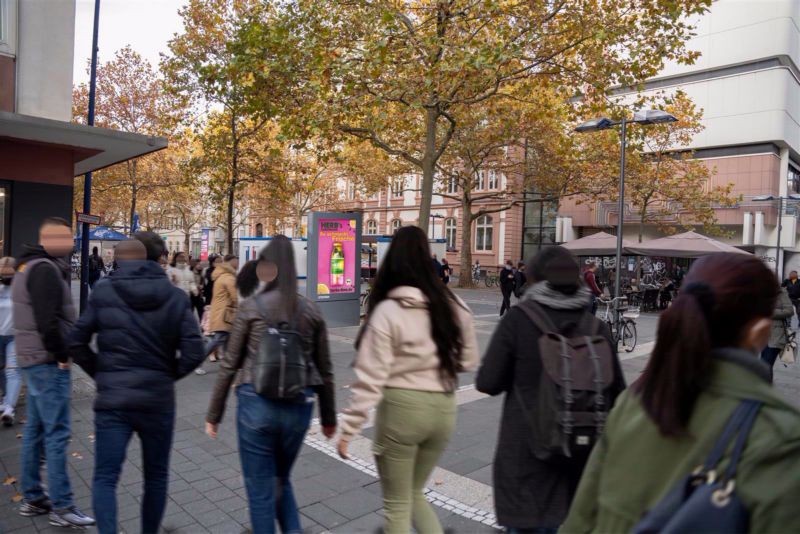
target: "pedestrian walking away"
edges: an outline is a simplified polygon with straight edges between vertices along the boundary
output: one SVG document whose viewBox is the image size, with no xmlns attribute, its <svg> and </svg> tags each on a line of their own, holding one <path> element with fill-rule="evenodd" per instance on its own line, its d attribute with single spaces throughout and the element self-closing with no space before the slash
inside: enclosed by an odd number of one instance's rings
<svg viewBox="0 0 800 534">
<path fill-rule="evenodd" d="M 505 394 L 500 431 L 493 467 L 494 496 L 498 523 L 513 532 L 554 533 L 565 518 L 593 444 L 602 432 L 602 421 L 625 385 L 622 369 L 616 354 L 616 347 L 606 326 L 588 311 L 589 291 L 582 285 L 578 261 L 564 247 L 554 246 L 546 248 L 530 260 L 526 270 L 530 283 L 520 302 L 503 317 L 488 346 L 476 379 L 476 389 L 491 395 Z M 568 433 L 564 431 L 562 414 L 567 414 L 574 421 Z M 575 349 L 574 353 L 564 354 L 561 348 L 562 342 Z M 564 366 L 561 359 L 568 355 L 575 366 Z M 598 384 L 602 384 L 602 397 L 598 400 Z"/>
<path fill-rule="evenodd" d="M 72 331 L 70 347 L 76 361 L 95 381 L 97 388 L 95 403 L 95 466 L 92 490 L 93 508 L 97 516 L 98 531 L 102 534 L 115 534 L 118 528 L 117 517 L 116 490 L 130 439 L 135 432 L 141 441 L 144 479 L 144 489 L 141 504 L 141 533 L 157 534 L 166 505 L 169 476 L 169 460 L 175 420 L 175 381 L 187 375 L 203 361 L 204 349 L 197 322 L 183 290 L 173 286 L 167 276 L 156 262 L 146 260 L 146 247 L 138 240 L 122 241 L 116 248 L 116 260 L 120 268 L 113 276 L 96 284 L 87 308 Z M 97 341 L 97 353 L 89 346 L 95 334 Z"/>
<path fill-rule="evenodd" d="M 95 283 L 100 279 L 105 270 L 105 265 L 98 252 L 98 247 L 94 246 L 89 258 L 89 285 L 92 289 Z"/>
<path fill-rule="evenodd" d="M 799 323 L 800 326 L 800 279 L 798 279 L 798 271 L 791 271 L 788 279 L 784 280 L 782 287 L 786 289 L 789 297 L 795 309 L 795 313 L 797 314 Z"/>
<path fill-rule="evenodd" d="M 20 392 L 22 379 L 17 362 L 14 338 L 13 311 L 13 304 L 11 290 L 11 285 L 14 276 L 16 263 L 13 257 L 5 257 L 0 259 L 0 382 L 2 394 L 0 398 L 0 420 L 5 427 L 13 426 L 15 419 L 15 411 Z"/>
<path fill-rule="evenodd" d="M 478 360 L 477 343 L 471 312 L 468 307 L 436 278 L 434 270 L 429 268 L 431 255 L 426 235 L 418 227 L 404 227 L 397 231 L 379 269 L 369 300 L 369 314 L 356 340 L 357 355 L 354 366 L 357 380 L 352 386 L 350 404 L 341 417 L 343 433 L 338 444 L 340 457 L 349 458 L 349 443 L 361 430 L 372 408 L 377 406 L 373 451 L 378 469 L 383 496 L 385 524 L 383 532 L 390 534 L 408 534 L 413 524 L 418 533 L 440 534 L 442 529 L 437 516 L 423 494 L 425 486 L 455 427 L 457 409 L 455 395 L 458 373 L 475 369 Z"/>
<path fill-rule="evenodd" d="M 502 297 L 502 303 L 500 311 L 501 318 L 507 310 L 508 311 L 511 307 L 510 299 L 514 289 L 514 272 L 513 263 L 509 260 L 507 260 L 500 272 L 499 276 L 499 280 Z"/>
<path fill-rule="evenodd" d="M 453 273 L 452 267 L 450 265 L 447 259 L 443 257 L 442 261 L 441 278 L 445 285 L 449 285 L 450 278 Z"/>
<path fill-rule="evenodd" d="M 224 350 L 228 340 L 238 305 L 238 293 L 236 285 L 236 273 L 238 266 L 238 258 L 233 255 L 227 255 L 222 263 L 217 262 L 212 276 L 213 284 L 213 295 L 209 312 L 209 330 L 212 334 L 211 338 L 206 347 L 206 357 L 212 356 L 212 361 L 217 361 L 216 351 L 219 349 Z M 200 367 L 195 371 L 199 374 L 206 374 L 205 370 Z"/>
<path fill-rule="evenodd" d="M 598 307 L 598 300 L 604 295 L 597 283 L 596 278 L 597 264 L 591 261 L 587 266 L 587 268 L 583 275 L 585 285 L 589 289 L 590 293 L 591 311 L 592 315 L 596 314 Z"/>
<path fill-rule="evenodd" d="M 776 302 L 776 306 L 772 318 L 772 327 L 768 343 L 761 353 L 761 359 L 766 363 L 769 368 L 770 381 L 772 382 L 773 376 L 774 363 L 782 351 L 789 342 L 790 330 L 790 322 L 794 313 L 794 309 L 786 288 L 781 288 Z"/>
<path fill-rule="evenodd" d="M 267 285 L 254 296 L 244 300 L 237 313 L 206 416 L 206 433 L 213 438 L 217 437 L 231 386 L 236 380 L 238 442 L 253 534 L 270 534 L 275 532 L 275 521 L 285 533 L 303 532 L 291 481 L 291 471 L 311 421 L 315 394 L 319 401 L 319 410 L 323 434 L 330 439 L 336 431 L 335 387 L 325 323 L 313 302 L 297 294 L 297 276 L 291 240 L 283 236 L 275 236 L 260 254 L 257 271 L 247 270 Z M 274 365 L 267 366 L 262 358 L 268 358 Z M 258 279 L 246 285 L 259 286 Z"/>
<path fill-rule="evenodd" d="M 661 315 L 655 347 L 640 378 L 620 396 L 586 468 L 568 516 L 560 531 L 566 533 L 613 532 L 800 532 L 800 517 L 797 513 L 796 497 L 800 489 L 800 412 L 770 385 L 768 369 L 757 357 L 770 338 L 779 282 L 762 260 L 750 255 L 719 253 L 698 259 L 684 278 L 680 294 Z"/>
<path fill-rule="evenodd" d="M 26 422 L 23 437 L 21 484 L 23 499 L 19 514 L 26 516 L 49 514 L 49 522 L 55 526 L 80 528 L 94 524 L 94 519 L 83 514 L 74 504 L 67 468 L 67 448 L 70 438 L 70 409 L 71 377 L 67 333 L 75 321 L 76 316 L 69 284 L 70 270 L 67 259 L 73 248 L 71 224 L 64 219 L 48 218 L 42 223 L 39 233 L 39 246 L 28 246 L 19 260 L 19 266 L 12 285 L 13 315 L 17 361 L 27 385 Z M 40 468 L 42 456 L 46 459 L 48 496 L 41 481 Z"/>
<path fill-rule="evenodd" d="M 525 291 L 527 282 L 526 269 L 524 262 L 518 262 L 517 268 L 514 274 L 514 294 L 517 299 L 521 299 Z"/>
</svg>

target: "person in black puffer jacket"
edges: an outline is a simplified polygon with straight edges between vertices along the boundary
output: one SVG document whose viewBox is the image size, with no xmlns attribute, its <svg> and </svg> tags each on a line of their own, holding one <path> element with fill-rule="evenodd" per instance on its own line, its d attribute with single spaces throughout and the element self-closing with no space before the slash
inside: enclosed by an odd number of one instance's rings
<svg viewBox="0 0 800 534">
<path fill-rule="evenodd" d="M 95 420 L 96 450 L 93 489 L 93 507 L 97 512 L 97 525 L 100 533 L 117 532 L 115 492 L 127 446 L 133 432 L 140 436 L 144 465 L 144 493 L 142 501 L 142 533 L 157 533 L 166 504 L 169 469 L 169 460 L 175 420 L 175 382 L 193 371 L 204 359 L 204 349 L 198 323 L 184 292 L 171 284 L 160 264 L 145 259 L 145 246 L 138 240 L 120 242 L 115 253 L 120 267 L 112 276 L 99 281 L 92 292 L 88 307 L 73 329 L 70 346 L 74 360 L 96 381 Z M 89 347 L 93 334 L 97 334 L 98 354 Z"/>
</svg>

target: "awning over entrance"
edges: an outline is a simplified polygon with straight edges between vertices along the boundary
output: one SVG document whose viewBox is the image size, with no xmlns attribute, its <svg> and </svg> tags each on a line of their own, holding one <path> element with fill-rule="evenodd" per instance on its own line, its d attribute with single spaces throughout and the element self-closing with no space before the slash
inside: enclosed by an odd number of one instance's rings
<svg viewBox="0 0 800 534">
<path fill-rule="evenodd" d="M 17 142 L 72 151 L 74 168 L 72 174 L 76 176 L 166 148 L 167 138 L 148 136 L 35 117 L 0 111 L 0 140 L 4 139 Z"/>
</svg>

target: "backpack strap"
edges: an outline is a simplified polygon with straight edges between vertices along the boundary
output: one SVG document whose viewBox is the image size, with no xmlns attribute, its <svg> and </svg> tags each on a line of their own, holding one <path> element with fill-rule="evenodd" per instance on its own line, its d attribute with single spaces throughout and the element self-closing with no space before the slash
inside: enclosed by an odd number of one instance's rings
<svg viewBox="0 0 800 534">
<path fill-rule="evenodd" d="M 524 302 L 517 305 L 543 334 L 550 332 L 559 332 L 558 328 L 550 318 L 544 311 L 539 304 L 531 300 L 527 300 Z"/>
</svg>

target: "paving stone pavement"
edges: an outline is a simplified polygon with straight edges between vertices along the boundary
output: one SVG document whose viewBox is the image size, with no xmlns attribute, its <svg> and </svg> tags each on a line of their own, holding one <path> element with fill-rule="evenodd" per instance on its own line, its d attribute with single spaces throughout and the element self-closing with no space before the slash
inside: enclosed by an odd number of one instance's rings
<svg viewBox="0 0 800 534">
<path fill-rule="evenodd" d="M 179 383 L 176 428 L 172 454 L 169 498 L 162 532 L 232 534 L 249 532 L 248 508 L 241 472 L 234 424 L 235 396 L 231 395 L 226 418 L 222 423 L 217 441 L 207 438 L 203 432 L 204 416 L 217 371 L 213 364 L 206 364 L 209 374 L 201 376 L 192 375 Z M 445 528 L 464 534 L 495 532 L 491 496 L 491 468 L 503 399 L 485 397 L 470 389 L 474 375 L 463 376 L 457 428 L 429 485 L 429 495 Z M 382 524 L 381 491 L 369 453 L 370 428 L 365 429 L 362 456 L 346 463 L 337 458 L 332 446 L 312 427 L 293 471 L 293 480 L 305 533 L 342 533 L 375 532 Z M 76 505 L 91 514 L 91 482 L 94 452 L 92 399 L 94 386 L 78 369 L 73 373 L 72 440 L 69 449 L 69 468 Z M 47 524 L 46 518 L 20 518 L 13 501 L 19 486 L 7 478 L 19 478 L 22 423 L 10 428 L 0 428 L 0 478 L 8 482 L 0 486 L 0 533 L 65 532 Z M 141 452 L 138 439 L 132 439 L 117 494 L 121 533 L 138 533 L 142 487 Z M 343 406 L 350 393 L 348 387 L 354 377 L 351 366 L 356 328 L 338 328 L 330 331 L 331 347 L 337 381 L 339 407 Z M 479 344 L 484 349 L 496 324 L 500 300 L 496 292 L 474 291 L 461 293 L 476 313 Z M 776 384 L 793 402 L 800 398 L 800 365 L 784 369 L 780 363 L 776 364 Z M 647 355 L 637 355 L 622 362 L 629 382 L 637 377 L 647 361 Z M 639 334 L 646 340 L 653 340 L 656 317 L 643 318 Z"/>
</svg>

